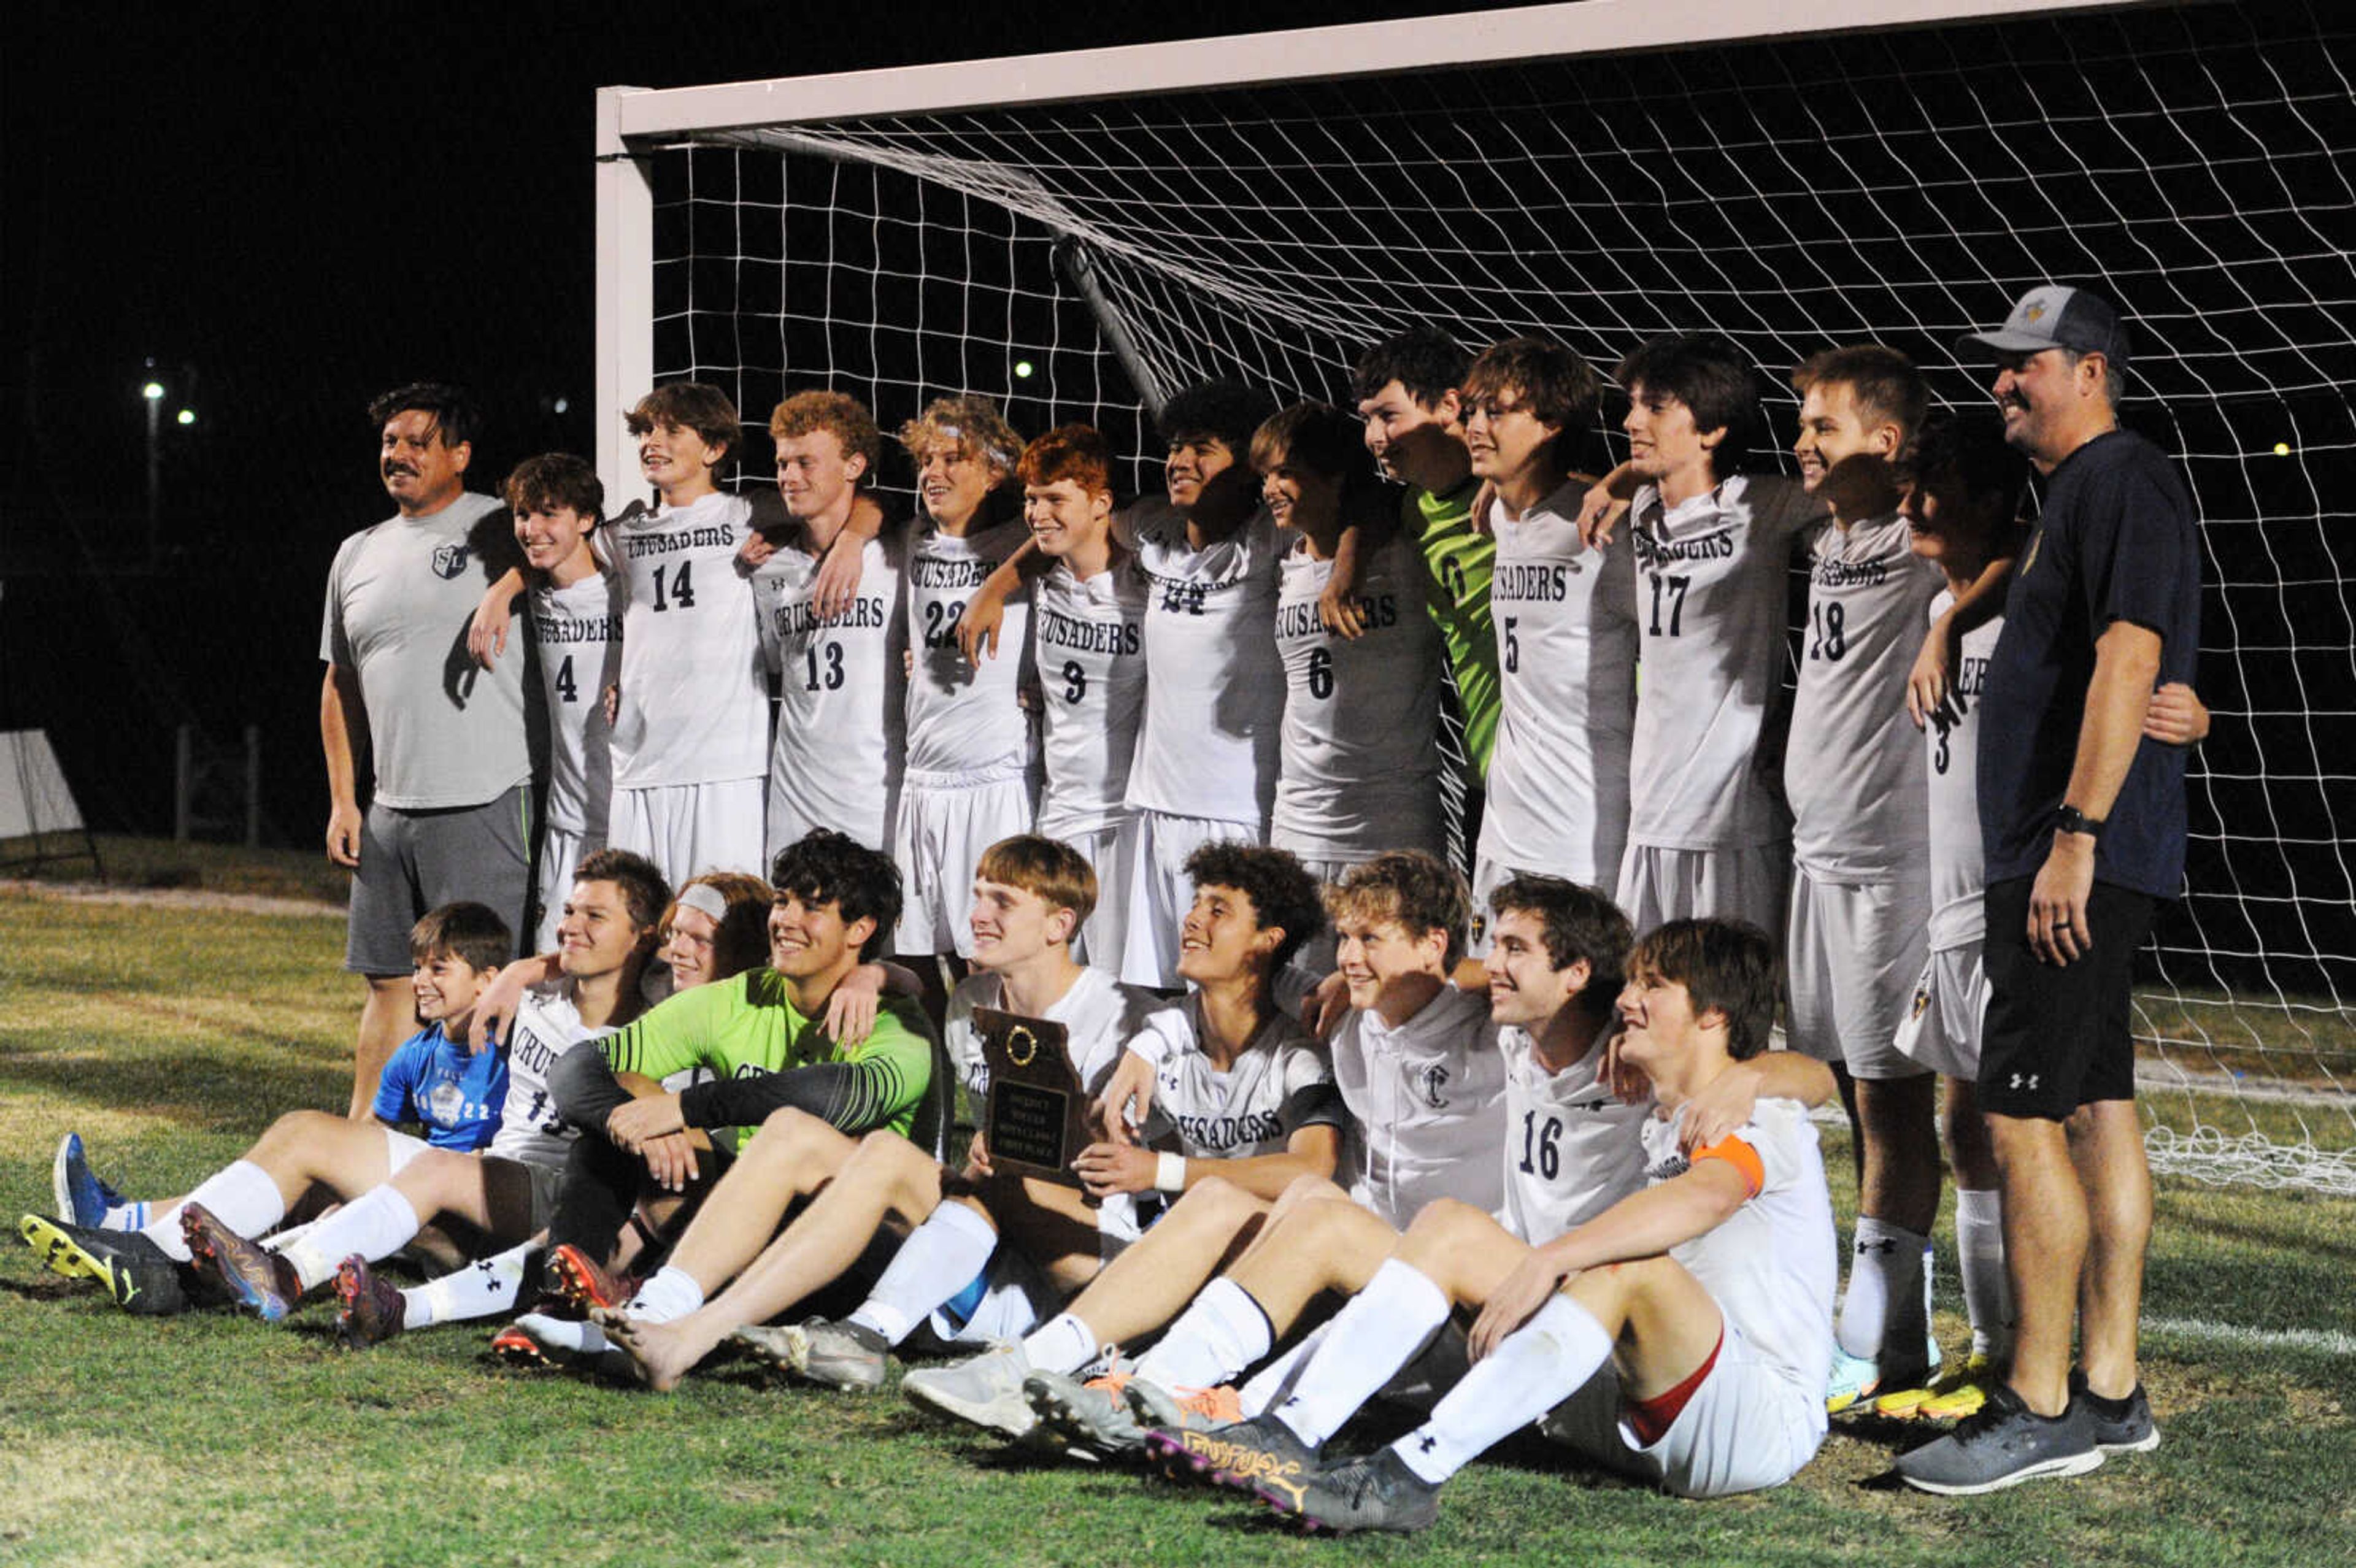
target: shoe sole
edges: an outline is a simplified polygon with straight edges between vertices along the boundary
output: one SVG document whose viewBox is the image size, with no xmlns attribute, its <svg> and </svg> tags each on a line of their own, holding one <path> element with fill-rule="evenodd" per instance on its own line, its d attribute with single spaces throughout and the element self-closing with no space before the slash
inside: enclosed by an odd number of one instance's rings
<svg viewBox="0 0 2356 1568">
<path fill-rule="evenodd" d="M 1028 1436 L 1038 1424 L 1036 1415 L 1017 1398 L 1014 1405 L 1020 1410 L 1022 1420 L 1019 1425 L 1005 1414 L 1003 1400 L 987 1404 L 942 1394 L 924 1383 L 904 1381 L 902 1390 L 910 1402 L 931 1413 L 958 1420 L 1017 1440 Z"/>
<path fill-rule="evenodd" d="M 1976 1496 L 1997 1491 L 2036 1479 L 2062 1478 L 2086 1474 L 2101 1467 L 2106 1455 L 2098 1445 L 2085 1454 L 2069 1456 L 2028 1466 L 1999 1477 L 1985 1481 L 1961 1483 L 1926 1480 L 1900 1472 L 1901 1479 L 1917 1489 L 1941 1496 Z"/>
<path fill-rule="evenodd" d="M 584 1315 L 594 1309 L 614 1310 L 627 1305 L 625 1301 L 608 1298 L 614 1294 L 605 1288 L 598 1275 L 577 1251 L 568 1244 L 558 1247 L 549 1255 L 548 1269 L 555 1283 L 559 1295 Z"/>
<path fill-rule="evenodd" d="M 1125 1442 L 1108 1438 L 1090 1419 L 1060 1395 L 1045 1392 L 1030 1408 L 1042 1425 L 1072 1448 L 1081 1450 L 1093 1458 L 1132 1461 L 1143 1454 L 1143 1433 Z"/>
<path fill-rule="evenodd" d="M 2137 1453 L 2147 1453 L 2155 1450 L 2160 1445 L 2161 1435 L 2158 1428 L 2154 1427 L 2134 1441 L 2121 1442 L 2104 1442 L 2098 1439 L 2096 1445 L 2099 1451 L 2105 1455 Z"/>
<path fill-rule="evenodd" d="M 354 1326 L 354 1309 L 363 1292 L 353 1261 L 348 1259 L 338 1266 L 334 1284 L 339 1306 L 337 1326 L 337 1341 L 348 1349 L 363 1350 L 382 1343 L 400 1330 L 396 1329 L 369 1333 L 357 1332 Z"/>
<path fill-rule="evenodd" d="M 69 1134 L 62 1137 L 53 1158 L 52 1178 L 54 1211 L 58 1215 L 70 1219 L 76 1224 L 84 1223 L 73 1201 L 70 1174 L 69 1150 L 75 1145 L 75 1135 Z"/>
<path fill-rule="evenodd" d="M 495 1336 L 489 1348 L 495 1359 L 509 1367 L 528 1370 L 555 1370 L 557 1363 L 543 1347 L 522 1331 L 510 1329 Z"/>
<path fill-rule="evenodd" d="M 44 1216 L 26 1215 L 19 1221 L 19 1236 L 27 1245 L 41 1254 L 41 1263 L 48 1271 L 69 1279 L 89 1279 L 102 1285 L 119 1305 L 124 1304 L 118 1289 L 115 1271 L 108 1264 L 88 1253 Z"/>
<path fill-rule="evenodd" d="M 866 1392 L 880 1389 L 887 1379 L 888 1368 L 882 1364 L 859 1363 L 852 1365 L 815 1354 L 809 1334 L 800 1324 L 783 1327 L 783 1360 L 775 1362 L 793 1376 L 812 1384 L 841 1392 Z"/>
</svg>

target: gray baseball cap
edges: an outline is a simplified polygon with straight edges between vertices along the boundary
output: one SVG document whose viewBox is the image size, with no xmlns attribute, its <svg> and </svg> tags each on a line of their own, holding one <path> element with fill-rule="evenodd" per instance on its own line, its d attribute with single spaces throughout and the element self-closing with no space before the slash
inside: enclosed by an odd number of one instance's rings
<svg viewBox="0 0 2356 1568">
<path fill-rule="evenodd" d="M 1956 341 L 1959 349 L 1976 344 L 2004 353 L 2029 354 L 2057 347 L 2081 353 L 2100 351 L 2113 366 L 2124 369 L 2129 357 L 2129 335 L 2114 307 L 2098 294 L 2069 285 L 2047 284 L 2030 290 L 2019 299 L 2002 325 L 1993 331 L 1966 334 Z"/>
</svg>

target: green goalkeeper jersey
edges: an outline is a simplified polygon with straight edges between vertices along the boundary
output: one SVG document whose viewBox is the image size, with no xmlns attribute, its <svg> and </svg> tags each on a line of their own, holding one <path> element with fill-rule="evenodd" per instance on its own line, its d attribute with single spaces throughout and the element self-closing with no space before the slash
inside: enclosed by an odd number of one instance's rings
<svg viewBox="0 0 2356 1568">
<path fill-rule="evenodd" d="M 859 1119 L 867 1125 L 907 1134 L 930 1077 L 931 1049 L 919 1008 L 910 999 L 886 995 L 870 1037 L 855 1048 L 842 1049 L 825 1032 L 821 1020 L 806 1018 L 788 1001 L 785 979 L 764 966 L 735 977 L 679 993 L 597 1043 L 610 1069 L 659 1080 L 700 1066 L 724 1080 L 821 1063 L 848 1063 L 861 1068 L 867 1114 Z M 739 1150 L 756 1128 L 737 1127 L 734 1146 Z"/>
<path fill-rule="evenodd" d="M 1471 526 L 1471 504 L 1480 484 L 1471 477 L 1444 495 L 1411 488 L 1406 500 L 1404 524 L 1418 539 L 1434 584 L 1429 610 L 1441 635 L 1462 718 L 1467 752 L 1483 778 L 1489 767 L 1501 711 L 1500 680 L 1489 604 L 1495 541 Z"/>
</svg>

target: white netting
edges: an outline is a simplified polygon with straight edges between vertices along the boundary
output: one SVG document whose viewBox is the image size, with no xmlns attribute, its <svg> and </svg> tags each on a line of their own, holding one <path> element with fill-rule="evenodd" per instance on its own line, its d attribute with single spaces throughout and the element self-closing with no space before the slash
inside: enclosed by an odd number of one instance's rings
<svg viewBox="0 0 2356 1568">
<path fill-rule="evenodd" d="M 2024 20 L 1792 43 L 727 133 L 658 158 L 657 367 L 728 386 L 755 421 L 787 386 L 830 383 L 868 399 L 888 429 L 942 390 L 1000 396 L 1021 429 L 1085 418 L 1133 455 L 1132 486 L 1152 478 L 1141 409 L 1191 379 L 1227 373 L 1290 395 L 1342 396 L 1352 350 L 1411 321 L 1440 321 L 1473 346 L 1526 329 L 1555 336 L 1603 366 L 1658 331 L 1713 327 L 1740 341 L 1771 379 L 1826 344 L 1879 339 L 1914 354 L 1944 401 L 1981 406 L 1987 371 L 1957 365 L 1955 336 L 1994 323 L 2023 287 L 2048 279 L 2093 283 L 2126 306 L 2139 336 L 2128 419 L 2183 461 L 2205 524 L 2203 690 L 2216 730 L 2192 767 L 2191 896 L 2163 918 L 2139 999 L 2154 1156 L 2191 1174 L 2356 1190 L 2356 594 L 2332 545 L 2356 511 L 2356 430 L 2343 386 L 2356 378 L 2356 37 L 2308 6 L 2257 4 Z"/>
</svg>

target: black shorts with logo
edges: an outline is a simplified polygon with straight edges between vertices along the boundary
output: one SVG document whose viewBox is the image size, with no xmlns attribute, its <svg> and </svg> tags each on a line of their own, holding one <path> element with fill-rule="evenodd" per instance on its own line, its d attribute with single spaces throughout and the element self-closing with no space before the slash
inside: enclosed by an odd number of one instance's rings
<svg viewBox="0 0 2356 1568">
<path fill-rule="evenodd" d="M 2092 946 L 2068 965 L 2041 962 L 2028 944 L 2027 923 L 2033 878 L 2024 877 L 1992 884 L 1985 891 L 1986 929 L 1984 960 L 1991 997 L 1985 1022 L 1977 1088 L 1983 1111 L 2017 1117 L 2063 1121 L 2083 1104 L 2134 1098 L 2131 989 L 2134 958 L 2150 932 L 2157 901 L 2147 894 L 2096 881 L 2090 894 L 2086 923 L 2092 927 Z"/>
</svg>

